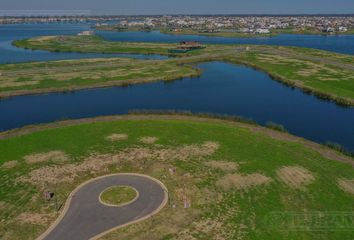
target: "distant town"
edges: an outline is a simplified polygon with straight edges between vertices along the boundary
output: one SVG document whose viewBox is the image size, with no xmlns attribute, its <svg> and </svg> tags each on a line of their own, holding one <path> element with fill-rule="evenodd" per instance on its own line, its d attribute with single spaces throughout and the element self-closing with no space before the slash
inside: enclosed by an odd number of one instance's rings
<svg viewBox="0 0 354 240">
<path fill-rule="evenodd" d="M 0 17 L 0 24 L 33 23 L 87 22 L 91 23 L 101 30 L 107 29 L 111 30 L 122 31 L 134 29 L 137 30 L 149 31 L 162 29 L 177 33 L 185 30 L 203 33 L 232 32 L 250 34 L 289 33 L 325 33 L 329 34 L 342 33 L 350 33 L 354 32 L 354 15 L 342 16 L 343 15 L 325 16 L 253 16 L 199 16 L 195 15 L 187 16 L 183 15 L 179 16 L 171 16 L 46 16 Z"/>
</svg>

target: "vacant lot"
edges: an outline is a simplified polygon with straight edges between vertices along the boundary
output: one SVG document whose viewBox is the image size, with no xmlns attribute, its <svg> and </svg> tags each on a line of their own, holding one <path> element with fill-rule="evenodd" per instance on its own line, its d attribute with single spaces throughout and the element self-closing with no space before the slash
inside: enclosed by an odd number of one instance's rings
<svg viewBox="0 0 354 240">
<path fill-rule="evenodd" d="M 33 239 L 46 229 L 58 215 L 57 210 L 71 191 L 84 181 L 107 173 L 134 172 L 148 174 L 160 180 L 167 186 L 169 193 L 169 203 L 160 213 L 150 219 L 116 231 L 104 237 L 104 239 L 280 239 L 354 239 L 354 231 L 342 231 L 345 226 L 342 218 L 335 218 L 336 222 L 318 231 L 318 224 L 305 216 L 329 216 L 333 213 L 345 215 L 354 211 L 354 194 L 350 191 L 354 177 L 353 159 L 290 135 L 242 123 L 193 117 L 149 115 L 129 115 L 88 120 L 76 120 L 30 128 L 0 135 L 0 234 L 0 239 Z M 293 231 L 295 226 L 271 217 L 278 213 L 295 213 L 305 217 L 299 224 L 306 224 L 307 231 Z M 54 193 L 52 200 L 45 200 L 42 195 L 46 190 Z M 121 136 L 111 140 L 106 136 Z M 41 161 L 33 161 L 33 156 L 37 156 Z M 349 164 L 337 161 L 345 159 Z"/>
</svg>

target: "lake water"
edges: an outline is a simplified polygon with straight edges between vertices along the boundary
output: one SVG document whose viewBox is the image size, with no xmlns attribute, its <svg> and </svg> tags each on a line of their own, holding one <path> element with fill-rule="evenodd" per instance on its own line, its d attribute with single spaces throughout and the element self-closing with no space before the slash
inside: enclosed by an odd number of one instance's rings
<svg viewBox="0 0 354 240">
<path fill-rule="evenodd" d="M 346 108 L 338 106 L 331 102 L 321 100 L 313 96 L 304 94 L 301 90 L 289 88 L 271 79 L 267 74 L 242 66 L 237 66 L 219 62 L 213 62 L 199 65 L 205 71 L 200 78 L 188 78 L 171 82 L 158 82 L 124 87 L 84 90 L 71 93 L 59 93 L 17 97 L 0 100 L 0 131 L 37 123 L 45 123 L 62 119 L 71 118 L 93 117 L 102 115 L 123 114 L 133 109 L 189 110 L 195 112 L 206 112 L 241 116 L 251 118 L 261 124 L 271 121 L 284 125 L 291 133 L 319 142 L 331 141 L 339 143 L 354 152 L 354 108 Z M 143 33 L 131 32 L 118 33 L 117 32 L 98 32 L 107 40 L 118 41 L 177 42 L 183 40 L 195 40 L 207 43 L 233 43 L 290 45 L 316 48 L 344 53 L 354 54 L 354 36 L 329 36 L 283 35 L 271 38 L 257 39 L 238 39 L 192 36 L 165 35 L 158 32 Z M 35 51 L 19 49 L 11 46 L 11 41 L 35 36 L 52 35 L 71 35 L 91 28 L 86 24 L 23 24 L 0 26 L 0 63 L 55 60 L 94 57 L 113 57 L 123 55 L 105 54 L 54 53 L 43 51 Z M 129 55 L 124 57 L 147 58 L 165 58 L 160 56 Z"/>
<path fill-rule="evenodd" d="M 257 38 L 235 38 L 213 37 L 190 35 L 179 35 L 163 34 L 159 32 L 120 32 L 98 31 L 97 33 L 106 39 L 112 41 L 125 41 L 148 42 L 167 42 L 194 41 L 198 41 L 203 43 L 216 44 L 264 44 L 271 45 L 294 46 L 313 48 L 348 54 L 354 54 L 354 35 L 323 36 L 319 35 L 294 35 L 286 34 L 273 37 Z"/>
<path fill-rule="evenodd" d="M 200 78 L 188 78 L 171 82 L 160 82 L 135 85 L 127 87 L 118 87 L 77 91 L 73 93 L 59 93 L 31 96 L 24 96 L 12 98 L 0 102 L 0 131 L 35 123 L 43 123 L 68 118 L 74 118 L 91 117 L 103 115 L 123 114 L 133 109 L 189 110 L 193 112 L 210 112 L 220 114 L 236 115 L 251 118 L 261 124 L 271 121 L 284 125 L 292 133 L 319 142 L 333 141 L 341 144 L 350 150 L 354 150 L 354 108 L 342 108 L 331 102 L 320 100 L 313 96 L 304 94 L 301 90 L 289 88 L 273 80 L 266 74 L 247 67 L 228 64 L 220 62 L 213 62 L 200 65 L 204 72 Z"/>
<path fill-rule="evenodd" d="M 165 56 L 153 55 L 144 55 L 122 54 L 114 54 L 74 53 L 60 53 L 36 50 L 36 51 L 22 49 L 12 46 L 12 41 L 38 36 L 57 35 L 76 35 L 76 34 L 86 30 L 90 30 L 90 26 L 87 24 L 73 24 L 63 23 L 61 24 L 22 24 L 0 25 L 0 64 L 9 63 L 15 63 L 37 61 L 63 60 L 68 59 L 94 58 L 101 57 L 125 57 L 143 59 L 165 59 Z"/>
</svg>

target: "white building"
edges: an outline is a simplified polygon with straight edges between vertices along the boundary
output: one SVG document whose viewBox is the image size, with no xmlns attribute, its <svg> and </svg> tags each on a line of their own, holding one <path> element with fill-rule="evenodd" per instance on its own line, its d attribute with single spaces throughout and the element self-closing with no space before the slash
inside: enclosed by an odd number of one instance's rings
<svg viewBox="0 0 354 240">
<path fill-rule="evenodd" d="M 346 27 L 340 26 L 338 29 L 339 32 L 347 32 L 348 30 Z"/>
<path fill-rule="evenodd" d="M 78 36 L 92 36 L 96 33 L 93 31 L 84 31 L 80 33 L 78 33 Z"/>
<path fill-rule="evenodd" d="M 256 29 L 255 33 L 258 34 L 269 34 L 270 32 L 270 30 L 268 29 L 262 28 L 258 28 L 260 29 Z"/>
</svg>

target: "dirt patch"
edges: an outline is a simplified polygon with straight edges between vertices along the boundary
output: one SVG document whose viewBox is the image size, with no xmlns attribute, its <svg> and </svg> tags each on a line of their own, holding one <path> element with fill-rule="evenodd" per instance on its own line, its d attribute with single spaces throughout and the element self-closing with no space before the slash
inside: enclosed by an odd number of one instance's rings
<svg viewBox="0 0 354 240">
<path fill-rule="evenodd" d="M 192 240 L 201 239 L 194 236 L 203 236 L 202 240 L 203 239 L 223 240 L 230 239 L 246 239 L 242 235 L 242 230 L 238 225 L 236 228 L 235 224 L 230 224 L 228 219 L 232 219 L 239 212 L 237 205 L 229 208 L 226 212 L 212 219 L 206 218 L 195 221 L 189 224 L 189 228 L 184 228 L 184 230 L 178 232 L 176 239 L 179 240 L 194 239 Z M 250 215 L 249 220 L 253 217 Z"/>
<path fill-rule="evenodd" d="M 287 166 L 277 170 L 277 174 L 280 179 L 287 185 L 292 188 L 297 188 L 297 189 L 305 187 L 307 185 L 311 184 L 315 179 L 315 178 L 311 172 L 304 168 L 299 166 Z"/>
<path fill-rule="evenodd" d="M 2 201 L 0 201 L 0 211 L 2 211 L 6 209 L 7 207 L 7 206 L 6 202 Z"/>
<path fill-rule="evenodd" d="M 51 40 L 56 38 L 56 36 L 40 36 L 42 37 L 37 37 L 32 40 L 31 42 L 42 41 L 46 41 Z"/>
<path fill-rule="evenodd" d="M 219 169 L 223 171 L 228 172 L 237 171 L 239 166 L 238 164 L 234 162 L 218 161 L 210 161 L 205 163 L 206 165 L 212 168 Z"/>
<path fill-rule="evenodd" d="M 348 193 L 354 194 L 354 179 L 350 180 L 346 179 L 339 179 L 337 182 L 339 187 L 344 191 Z"/>
<path fill-rule="evenodd" d="M 128 135 L 126 134 L 112 134 L 104 138 L 108 141 L 119 141 L 126 140 L 128 139 Z"/>
<path fill-rule="evenodd" d="M 17 178 L 17 181 L 36 185 L 44 189 L 47 184 L 51 184 L 67 182 L 71 182 L 78 176 L 83 173 L 89 173 L 93 174 L 98 173 L 102 173 L 108 167 L 114 165 L 120 166 L 129 163 L 133 164 L 138 167 L 141 166 L 148 166 L 158 161 L 163 162 L 168 162 L 176 159 L 185 160 L 192 158 L 202 158 L 210 155 L 214 153 L 218 147 L 218 143 L 207 142 L 201 145 L 188 145 L 172 148 L 163 148 L 159 147 L 149 148 L 128 148 L 114 155 L 97 155 L 89 157 L 83 162 L 76 164 L 67 164 L 60 166 L 47 166 L 33 170 L 28 175 Z"/>
<path fill-rule="evenodd" d="M 25 212 L 16 217 L 16 220 L 20 223 L 25 224 L 42 225 L 46 225 L 53 219 L 53 215 L 51 214 L 43 214 L 35 213 Z"/>
<path fill-rule="evenodd" d="M 69 158 L 67 154 L 62 151 L 50 151 L 50 152 L 34 154 L 25 156 L 24 159 L 28 164 L 32 164 L 50 161 L 59 162 L 64 162 L 68 160 Z"/>
<path fill-rule="evenodd" d="M 261 174 L 257 173 L 253 173 L 253 174 L 246 175 L 236 174 L 228 174 L 223 177 L 216 182 L 216 186 L 220 187 L 224 190 L 227 191 L 233 189 L 240 190 L 247 189 L 261 185 L 267 184 L 271 182 L 273 180 L 272 179 Z"/>
<path fill-rule="evenodd" d="M 37 81 L 33 81 L 19 82 L 9 81 L 7 82 L 1 82 L 0 87 L 3 88 L 13 87 L 28 86 L 37 85 L 41 82 Z"/>
<path fill-rule="evenodd" d="M 3 163 L 5 164 L 2 164 L 1 168 L 4 169 L 11 169 L 17 166 L 18 165 L 18 161 L 12 160 L 14 161 L 10 161 Z"/>
<path fill-rule="evenodd" d="M 252 126 L 250 125 L 246 127 L 251 130 L 253 132 L 259 132 L 264 134 L 274 139 L 278 140 L 282 140 L 294 142 L 299 141 L 299 138 L 296 137 L 289 134 L 273 130 L 258 126 Z"/>
<path fill-rule="evenodd" d="M 145 144 L 153 144 L 159 139 L 155 137 L 151 137 L 147 136 L 148 137 L 142 137 L 138 140 L 141 142 Z"/>
<path fill-rule="evenodd" d="M 225 226 L 224 222 L 215 220 L 207 219 L 205 220 L 200 221 L 196 223 L 195 224 L 195 229 L 197 232 L 201 232 L 210 236 L 213 236 L 213 239 L 218 240 L 230 239 L 232 237 L 230 233 Z"/>
</svg>

